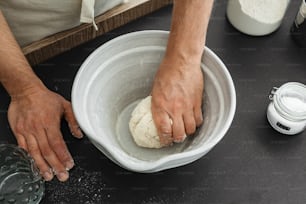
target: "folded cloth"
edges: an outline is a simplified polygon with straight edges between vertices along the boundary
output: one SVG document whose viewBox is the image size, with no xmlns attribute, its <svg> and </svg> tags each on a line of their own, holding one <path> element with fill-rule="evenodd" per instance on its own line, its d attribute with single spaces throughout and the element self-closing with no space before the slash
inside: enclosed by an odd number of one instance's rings
<svg viewBox="0 0 306 204">
<path fill-rule="evenodd" d="M 84 22 L 87 23 L 92 23 L 95 27 L 94 17 L 103 13 L 119 4 L 127 0 L 49 0 L 0 0 L 0 9 L 5 17 L 16 39 L 20 46 L 24 46 L 30 43 L 41 39 L 48 36 L 77 26 Z"/>
</svg>

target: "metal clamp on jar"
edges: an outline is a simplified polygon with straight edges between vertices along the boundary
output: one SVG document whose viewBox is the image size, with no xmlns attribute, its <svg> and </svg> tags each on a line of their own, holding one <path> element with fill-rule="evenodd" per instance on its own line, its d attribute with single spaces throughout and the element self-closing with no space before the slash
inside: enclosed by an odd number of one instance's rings
<svg viewBox="0 0 306 204">
<path fill-rule="evenodd" d="M 278 88 L 274 87 L 271 92 L 269 98 L 271 101 L 268 107 L 267 112 L 267 118 L 272 127 L 276 130 L 283 134 L 292 135 L 297 134 L 301 132 L 305 129 L 306 125 L 306 85 L 296 82 L 289 82 L 284 84 Z"/>
</svg>

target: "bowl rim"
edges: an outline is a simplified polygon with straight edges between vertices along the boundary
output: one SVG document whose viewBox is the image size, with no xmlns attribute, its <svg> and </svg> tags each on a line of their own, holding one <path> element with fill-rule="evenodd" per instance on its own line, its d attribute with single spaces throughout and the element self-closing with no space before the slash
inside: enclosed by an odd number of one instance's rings
<svg viewBox="0 0 306 204">
<path fill-rule="evenodd" d="M 140 35 L 153 34 L 163 35 L 168 37 L 170 31 L 160 30 L 145 30 L 141 31 L 137 31 L 124 34 L 114 38 L 103 44 L 93 51 L 86 59 L 82 64 L 77 73 L 74 80 L 72 88 L 71 97 L 73 111 L 78 122 L 81 128 L 85 133 L 91 142 L 101 151 L 101 149 L 97 147 L 95 143 L 97 143 L 103 147 L 103 149 L 107 151 L 107 153 L 102 151 L 104 155 L 122 167 L 137 172 L 154 172 L 182 165 L 176 165 L 168 167 L 166 164 L 174 160 L 177 160 L 194 157 L 194 155 L 203 155 L 203 148 L 205 148 L 208 152 L 223 138 L 230 127 L 234 117 L 236 109 L 236 93 L 233 80 L 228 70 L 225 65 L 221 60 L 212 50 L 205 46 L 204 47 L 204 51 L 205 55 L 210 55 L 211 57 L 221 68 L 225 77 L 226 77 L 230 93 L 230 104 L 228 116 L 222 128 L 215 137 L 216 139 L 210 142 L 205 144 L 200 148 L 191 150 L 187 152 L 181 153 L 177 153 L 152 161 L 132 162 L 126 158 L 131 157 L 126 153 L 124 154 L 111 144 L 106 141 L 101 142 L 97 142 L 95 139 L 94 133 L 91 128 L 83 125 L 84 124 L 80 121 L 84 121 L 82 116 L 78 110 L 75 103 L 77 99 L 78 84 L 82 76 L 82 73 L 86 71 L 87 66 L 96 56 L 102 50 L 110 45 L 122 40 L 126 38 L 135 37 Z M 184 164 L 187 164 L 197 159 L 191 161 Z M 110 158 L 109 154 L 110 155 L 114 158 Z M 138 159 L 133 157 L 134 159 Z"/>
</svg>

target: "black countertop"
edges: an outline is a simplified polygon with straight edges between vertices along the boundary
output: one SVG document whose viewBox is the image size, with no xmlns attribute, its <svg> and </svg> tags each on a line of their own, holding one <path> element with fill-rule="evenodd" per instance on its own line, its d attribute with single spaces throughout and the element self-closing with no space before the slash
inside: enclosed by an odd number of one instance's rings
<svg viewBox="0 0 306 204">
<path fill-rule="evenodd" d="M 289 81 L 297 81 L 306 84 L 306 49 L 301 49 L 292 41 L 289 31 L 301 1 L 291 1 L 284 20 L 280 28 L 273 34 L 262 37 L 253 37 L 242 34 L 232 27 L 225 17 L 226 1 L 222 0 L 216 0 L 214 7 L 207 37 L 207 45 L 224 61 L 232 76 L 235 84 L 237 96 L 237 108 L 234 120 L 231 127 L 221 142 L 206 155 L 200 159 L 185 166 L 151 174 L 134 173 L 121 168 L 109 160 L 92 145 L 88 139 L 79 140 L 72 138 L 65 122 L 62 126 L 62 131 L 68 146 L 76 162 L 76 167 L 70 171 L 70 180 L 62 184 L 56 180 L 46 183 L 46 191 L 42 203 L 46 204 L 55 203 L 143 203 L 174 203 L 244 204 L 253 203 L 302 204 L 306 203 L 306 143 L 305 132 L 295 136 L 287 136 L 279 134 L 270 127 L 266 118 L 266 109 L 269 102 L 268 97 L 271 88 Z M 70 93 L 74 77 L 81 64 L 92 51 L 109 40 L 122 34 L 139 30 L 154 29 L 169 30 L 171 15 L 171 7 L 166 7 L 152 14 L 126 25 L 92 41 L 34 67 L 36 73 L 50 89 L 55 91 L 70 99 Z M 2 87 L 0 93 L 0 126 L 1 134 L 0 143 L 16 143 L 8 124 L 7 117 L 7 109 L 9 102 L 9 97 Z"/>
</svg>

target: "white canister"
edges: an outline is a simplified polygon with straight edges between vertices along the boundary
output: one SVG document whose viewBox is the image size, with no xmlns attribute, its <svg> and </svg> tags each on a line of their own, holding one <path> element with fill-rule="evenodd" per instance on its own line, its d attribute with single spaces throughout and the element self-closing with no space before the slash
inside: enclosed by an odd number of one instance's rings
<svg viewBox="0 0 306 204">
<path fill-rule="evenodd" d="M 289 82 L 284 84 L 278 88 L 275 87 L 273 88 L 269 97 L 271 101 L 267 109 L 267 118 L 272 127 L 279 132 L 284 134 L 291 135 L 297 134 L 301 132 L 305 129 L 306 125 L 306 85 L 296 82 Z"/>
<path fill-rule="evenodd" d="M 236 29 L 243 33 L 254 36 L 261 36 L 269 34 L 273 32 L 279 28 L 284 16 L 288 6 L 290 0 L 228 0 L 227 8 L 226 12 L 228 20 Z"/>
</svg>

